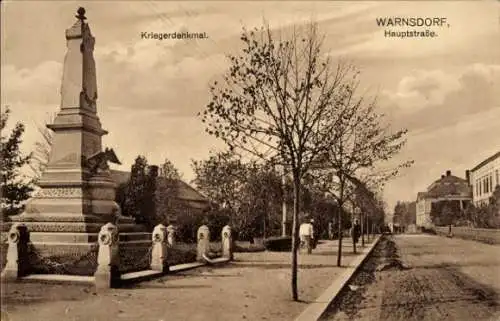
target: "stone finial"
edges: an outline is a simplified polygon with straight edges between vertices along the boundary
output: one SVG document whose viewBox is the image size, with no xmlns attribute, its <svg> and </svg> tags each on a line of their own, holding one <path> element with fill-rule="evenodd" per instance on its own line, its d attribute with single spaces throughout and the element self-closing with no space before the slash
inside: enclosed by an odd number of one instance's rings
<svg viewBox="0 0 500 321">
<path fill-rule="evenodd" d="M 152 233 L 152 241 L 155 243 L 162 243 L 166 241 L 167 237 L 167 229 L 163 224 L 159 224 L 155 226 Z"/>
<path fill-rule="evenodd" d="M 205 261 L 204 257 L 202 256 L 207 256 L 209 252 L 210 246 L 210 232 L 208 226 L 204 225 L 203 225 L 199 227 L 197 234 L 197 242 L 198 240 L 197 249 L 197 261 Z"/>
<path fill-rule="evenodd" d="M 94 275 L 97 289 L 116 287 L 120 284 L 120 270 L 119 241 L 118 229 L 113 223 L 108 223 L 101 227 L 98 237 L 99 248 L 98 253 L 98 266 Z"/>
<path fill-rule="evenodd" d="M 117 243 L 118 243 L 118 231 L 117 226 L 111 223 L 108 223 L 101 227 L 98 240 L 99 244 L 100 245 L 104 245 L 111 246 Z"/>
<path fill-rule="evenodd" d="M 8 234 L 8 247 L 7 251 L 6 264 L 1 274 L 1 280 L 15 280 L 27 274 L 29 268 L 28 251 L 29 233 L 27 227 L 23 224 L 17 223 L 12 225 Z"/>
<path fill-rule="evenodd" d="M 163 224 L 159 224 L 153 229 L 152 236 L 152 243 L 151 262 L 151 269 L 157 271 L 164 273 L 168 272 L 168 267 L 167 256 L 168 252 L 167 239 L 167 228 Z"/>
<path fill-rule="evenodd" d="M 167 235 L 168 245 L 172 247 L 175 245 L 176 237 L 176 230 L 174 225 L 170 224 L 167 228 Z"/>
<path fill-rule="evenodd" d="M 231 260 L 233 259 L 233 242 L 232 231 L 231 226 L 227 225 L 223 227 L 222 232 L 222 252 L 223 250 L 222 256 Z"/>
</svg>

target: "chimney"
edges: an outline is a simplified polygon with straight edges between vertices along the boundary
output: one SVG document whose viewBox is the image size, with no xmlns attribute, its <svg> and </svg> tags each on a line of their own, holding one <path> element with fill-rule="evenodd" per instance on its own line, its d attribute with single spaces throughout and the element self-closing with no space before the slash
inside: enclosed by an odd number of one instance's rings
<svg viewBox="0 0 500 321">
<path fill-rule="evenodd" d="M 450 176 L 451 174 L 451 170 L 447 170 L 446 172 L 446 176 Z"/>
<path fill-rule="evenodd" d="M 468 184 L 469 182 L 470 184 L 470 172 L 471 171 L 467 170 L 465 172 L 465 178 Z"/>
<path fill-rule="evenodd" d="M 441 179 L 443 179 L 445 176 L 446 175 L 441 175 Z"/>
</svg>

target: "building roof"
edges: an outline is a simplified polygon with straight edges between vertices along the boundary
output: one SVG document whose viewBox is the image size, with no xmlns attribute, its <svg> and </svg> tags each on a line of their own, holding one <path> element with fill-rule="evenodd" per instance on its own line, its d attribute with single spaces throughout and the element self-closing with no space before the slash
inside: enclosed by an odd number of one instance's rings
<svg viewBox="0 0 500 321">
<path fill-rule="evenodd" d="M 439 179 L 432 183 L 427 190 L 426 194 L 426 198 L 443 198 L 456 196 L 465 197 L 472 197 L 472 190 L 470 186 L 466 180 L 462 178 L 452 175 L 450 171 L 447 171 L 446 175 L 444 175 Z"/>
<path fill-rule="evenodd" d="M 471 171 L 475 171 L 487 164 L 499 157 L 500 157 L 500 151 L 498 152 L 484 160 L 477 165 L 473 168 L 472 167 Z"/>
<path fill-rule="evenodd" d="M 191 203 L 196 202 L 209 203 L 209 200 L 205 197 L 202 194 L 185 182 L 181 180 L 174 180 L 174 189 L 176 192 L 176 198 L 187 201 Z M 115 170 L 111 170 L 111 174 L 112 178 L 118 185 L 126 183 L 130 178 L 130 172 Z M 162 177 L 158 177 L 158 179 L 162 179 Z"/>
<path fill-rule="evenodd" d="M 418 192 L 417 195 L 417 201 L 422 200 L 420 199 L 425 199 L 427 197 L 427 193 L 425 192 Z"/>
</svg>

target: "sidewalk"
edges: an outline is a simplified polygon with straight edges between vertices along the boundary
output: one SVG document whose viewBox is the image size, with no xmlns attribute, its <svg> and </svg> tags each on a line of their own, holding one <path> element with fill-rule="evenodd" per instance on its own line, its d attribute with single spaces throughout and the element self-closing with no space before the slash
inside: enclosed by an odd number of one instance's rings
<svg viewBox="0 0 500 321">
<path fill-rule="evenodd" d="M 107 292 L 95 294 L 91 288 L 72 285 L 8 284 L 3 295 L 2 310 L 8 314 L 7 320 L 76 320 L 139 320 L 143 321 L 178 320 L 214 320 L 218 321 L 249 320 L 293 320 L 313 301 L 325 291 L 359 256 L 353 254 L 351 240 L 343 239 L 343 250 L 342 267 L 336 267 L 337 241 L 324 241 L 318 245 L 311 255 L 299 254 L 299 270 L 298 281 L 300 302 L 291 301 L 291 253 L 280 252 L 236 253 L 234 263 L 215 267 L 204 267 L 172 275 L 168 275 L 160 279 L 136 284 L 128 288 L 112 289 Z"/>
</svg>

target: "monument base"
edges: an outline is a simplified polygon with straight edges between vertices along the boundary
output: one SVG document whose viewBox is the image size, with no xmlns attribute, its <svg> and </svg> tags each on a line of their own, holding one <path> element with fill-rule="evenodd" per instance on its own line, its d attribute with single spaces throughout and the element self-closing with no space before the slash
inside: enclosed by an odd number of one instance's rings
<svg viewBox="0 0 500 321">
<path fill-rule="evenodd" d="M 122 262 L 120 266 L 120 273 L 127 273 L 149 268 L 152 246 L 151 233 L 147 233 L 147 228 L 143 225 L 136 224 L 133 218 L 121 216 L 105 218 L 100 215 L 46 214 L 23 213 L 17 216 L 10 217 L 11 222 L 5 222 L 4 230 L 14 223 L 18 223 L 26 226 L 29 233 L 28 258 L 29 274 L 62 274 L 88 276 L 93 276 L 97 268 L 98 242 L 98 234 L 101 227 L 108 222 L 112 222 L 117 225 L 119 231 L 120 257 Z"/>
</svg>

